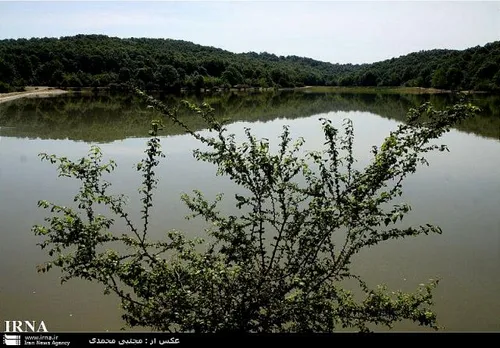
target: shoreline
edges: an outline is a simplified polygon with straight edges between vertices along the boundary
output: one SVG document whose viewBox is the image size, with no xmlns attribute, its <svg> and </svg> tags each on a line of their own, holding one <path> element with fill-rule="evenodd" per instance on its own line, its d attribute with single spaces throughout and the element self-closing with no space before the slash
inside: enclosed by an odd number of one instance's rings
<svg viewBox="0 0 500 348">
<path fill-rule="evenodd" d="M 0 104 L 11 101 L 24 98 L 38 98 L 55 96 L 65 94 L 69 92 L 67 91 L 53 87 L 26 87 L 26 90 L 22 92 L 0 93 Z"/>
<path fill-rule="evenodd" d="M 295 89 L 316 93 L 355 93 L 378 94 L 450 94 L 454 93 L 467 94 L 475 94 L 494 93 L 492 92 L 483 91 L 465 90 L 456 91 L 441 89 L 421 87 L 388 86 L 372 87 L 368 86 L 364 87 L 360 86 L 306 86 Z"/>
<path fill-rule="evenodd" d="M 481 91 L 454 91 L 431 88 L 415 87 L 357 87 L 325 86 L 303 86 L 305 87 L 283 88 L 230 88 L 226 92 L 263 92 L 275 90 L 278 91 L 300 91 L 306 93 L 345 93 L 368 94 L 450 94 L 454 93 L 469 94 L 483 94 L 489 92 Z M 91 87 L 68 88 L 60 89 L 62 88 L 43 86 L 27 86 L 25 91 L 20 92 L 0 93 L 0 104 L 11 101 L 24 98 L 36 98 L 51 97 L 66 94 L 87 94 L 112 90 L 108 87 L 102 87 L 95 89 Z M 219 90 L 202 90 L 202 94 L 218 93 L 225 92 Z M 162 91 L 151 91 L 149 92 L 157 93 Z M 185 93 L 188 91 L 181 91 Z"/>
<path fill-rule="evenodd" d="M 454 91 L 450 90 L 423 87 L 385 86 L 302 86 L 300 87 L 283 87 L 279 88 L 271 87 L 233 87 L 225 89 L 216 87 L 212 88 L 202 88 L 198 93 L 203 94 L 232 92 L 253 93 L 279 91 L 298 91 L 308 93 L 339 93 L 394 94 L 452 94 L 456 93 L 463 94 L 495 94 L 495 92 L 489 91 L 461 90 Z M 100 87 L 96 88 L 90 87 L 69 87 L 63 89 L 71 93 L 79 94 L 98 93 L 104 91 L 112 91 L 111 87 Z M 179 94 L 194 94 L 195 92 L 182 88 Z M 146 93 L 164 93 L 169 94 L 169 92 L 160 90 L 151 90 Z"/>
</svg>

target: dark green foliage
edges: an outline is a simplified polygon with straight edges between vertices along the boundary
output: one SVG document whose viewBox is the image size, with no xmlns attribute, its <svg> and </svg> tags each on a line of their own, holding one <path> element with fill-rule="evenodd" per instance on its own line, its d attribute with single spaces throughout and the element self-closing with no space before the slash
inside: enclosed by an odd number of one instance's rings
<svg viewBox="0 0 500 348">
<path fill-rule="evenodd" d="M 6 93 L 11 92 L 12 88 L 11 86 L 5 83 L 0 81 L 0 93 Z"/>
<path fill-rule="evenodd" d="M 498 61 L 500 57 L 500 42 L 496 41 L 482 46 L 478 46 L 461 51 L 453 50 L 434 50 L 417 52 L 364 66 L 357 70 L 354 75 L 342 76 L 339 84 L 346 86 L 356 85 L 357 80 L 359 85 L 382 86 L 395 86 L 402 85 L 414 87 L 431 87 L 446 89 L 479 90 L 500 90 L 500 85 L 496 83 L 494 76 L 499 70 Z M 372 74 L 367 82 L 367 74 Z"/>
<path fill-rule="evenodd" d="M 164 65 L 159 69 L 159 74 L 156 78 L 160 86 L 160 89 L 167 91 L 167 90 L 174 91 L 180 89 L 181 82 L 180 80 L 180 76 L 177 70 L 173 66 L 169 65 Z"/>
<path fill-rule="evenodd" d="M 204 86 L 202 82 L 205 77 L 217 79 L 218 87 L 222 87 L 226 84 L 233 86 L 239 84 L 257 85 L 263 87 L 279 84 L 285 87 L 308 84 L 322 84 L 327 75 L 331 78 L 340 74 L 344 71 L 352 71 L 356 66 L 325 63 L 305 58 L 293 57 L 279 57 L 269 54 L 236 54 L 216 48 L 197 45 L 186 41 L 142 38 L 122 39 L 100 35 L 78 35 L 73 37 L 8 40 L 0 40 L 0 81 L 12 83 L 18 78 L 23 78 L 27 84 L 49 85 L 56 86 L 58 81 L 51 78 L 57 70 L 62 70 L 65 75 L 81 72 L 88 75 L 88 84 L 78 75 L 84 85 L 107 86 L 98 76 L 104 73 L 114 74 L 115 78 L 109 83 L 121 83 L 130 82 L 145 87 L 176 90 L 180 87 L 200 88 Z M 276 81 L 270 81 L 270 71 L 275 71 Z"/>
<path fill-rule="evenodd" d="M 278 56 L 267 53 L 253 53 L 236 54 L 220 49 L 197 45 L 186 41 L 142 38 L 121 39 L 102 35 L 78 35 L 73 37 L 8 40 L 0 40 L 0 81 L 14 85 L 22 81 L 27 85 L 43 85 L 58 86 L 60 74 L 53 76 L 59 70 L 66 74 L 76 74 L 84 86 L 106 86 L 110 83 L 131 83 L 152 89 L 158 88 L 177 91 L 179 87 L 200 88 L 204 86 L 196 76 L 200 75 L 204 78 L 216 78 L 220 80 L 212 80 L 213 87 L 243 85 L 263 87 L 291 87 L 309 85 L 376 86 L 407 86 L 430 87 L 434 74 L 441 68 L 445 74 L 444 79 L 435 85 L 441 88 L 466 89 L 496 89 L 500 87 L 494 77 L 499 72 L 500 41 L 462 51 L 442 50 L 424 51 L 376 63 L 358 65 L 325 63 L 308 58 L 293 56 Z M 104 79 L 99 78 L 104 73 L 113 78 Z"/>
<path fill-rule="evenodd" d="M 363 249 L 388 240 L 441 232 L 440 228 L 431 224 L 402 228 L 398 224 L 411 209 L 409 205 L 393 201 L 401 195 L 403 180 L 425 162 L 426 152 L 448 149 L 432 142 L 478 109 L 468 104 L 459 104 L 440 112 L 427 103 L 409 112 L 407 122 L 390 133 L 381 146 L 373 148 L 373 161 L 361 171 L 354 169 L 353 147 L 354 131 L 350 121 L 346 119 L 342 133 L 327 120 L 321 120 L 326 143 L 323 150 L 301 154 L 304 139 L 291 139 L 288 127 L 284 128 L 276 151 L 272 151 L 268 140 L 255 138 L 247 128 L 245 142 L 239 143 L 213 115 L 213 110 L 207 103 L 199 106 L 184 101 L 183 106 L 203 119 L 212 131 L 213 137 L 204 137 L 189 128 L 164 104 L 138 91 L 145 101 L 201 142 L 206 149 L 194 151 L 196 159 L 216 164 L 219 174 L 228 177 L 242 189 L 234 198 L 240 213 L 226 216 L 217 209 L 222 196 L 209 203 L 199 191 L 181 197 L 194 214 L 210 222 L 207 241 L 189 240 L 180 232 L 170 231 L 162 242 L 148 239 L 149 214 L 157 181 L 155 170 L 162 155 L 158 135 L 163 123 L 154 120 L 144 159 L 136 167 L 144 178 L 141 188 L 142 218 L 139 224 L 131 219 L 125 209 L 126 197 L 109 193 L 110 183 L 102 179 L 102 174 L 111 172 L 116 166 L 115 162 L 103 163 L 99 147 L 92 147 L 88 156 L 76 161 L 42 153 L 41 158 L 58 165 L 60 175 L 80 180 L 82 185 L 74 200 L 76 208 L 40 201 L 38 206 L 51 210 L 45 225 L 34 226 L 33 231 L 43 239 L 40 245 L 53 259 L 38 268 L 42 273 L 56 266 L 63 270 L 63 282 L 75 277 L 99 282 L 105 286 L 105 293 L 114 293 L 121 298 L 126 322 L 131 326 L 144 326 L 163 331 L 219 332 L 224 331 L 269 332 L 330 332 L 342 327 L 368 331 L 371 324 L 391 325 L 400 320 L 408 319 L 425 326 L 436 328 L 436 316 L 432 311 L 432 290 L 437 282 L 432 281 L 415 293 L 389 292 L 383 287 L 372 289 L 349 269 L 352 257 Z M 345 280 L 354 280 L 363 296 L 357 297 L 341 286 Z M 114 234 L 110 230 L 116 219 L 123 219 L 128 230 Z M 98 213 L 103 207 L 115 216 L 107 217 Z"/>
<path fill-rule="evenodd" d="M 446 74 L 443 68 L 440 68 L 433 73 L 432 78 L 432 87 L 437 88 L 446 88 L 447 85 Z"/>
<path fill-rule="evenodd" d="M 11 64 L 12 63 L 5 61 L 0 55 L 0 82 L 4 82 L 4 83 L 8 82 L 12 82 L 15 78 L 16 77 L 15 66 Z"/>
</svg>

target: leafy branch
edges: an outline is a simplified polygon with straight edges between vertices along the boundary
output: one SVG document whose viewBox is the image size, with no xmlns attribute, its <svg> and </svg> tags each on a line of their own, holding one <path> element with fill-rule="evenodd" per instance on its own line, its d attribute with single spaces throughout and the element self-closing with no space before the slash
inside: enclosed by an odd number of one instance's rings
<svg viewBox="0 0 500 348">
<path fill-rule="evenodd" d="M 146 157 L 137 166 L 144 179 L 140 190 L 142 197 L 142 229 L 137 228 L 125 211 L 125 197 L 108 195 L 109 182 L 102 180 L 102 174 L 113 170 L 116 164 L 112 161 L 103 165 L 100 150 L 92 146 L 89 156 L 74 163 L 64 157 L 42 154 L 42 159 L 58 164 L 60 175 L 79 179 L 83 184 L 74 199 L 80 211 L 42 201 L 38 205 L 49 210 L 53 216 L 46 218 L 47 226 L 35 226 L 33 232 L 44 237 L 41 248 L 49 247 L 49 256 L 56 257 L 39 268 L 43 272 L 55 265 L 64 271 L 63 281 L 76 277 L 97 281 L 105 286 L 105 293 L 113 292 L 121 298 L 126 322 L 131 326 L 143 326 L 162 331 L 220 332 L 225 331 L 266 332 L 330 332 L 342 327 L 368 331 L 371 324 L 391 326 L 400 320 L 409 319 L 421 325 L 437 329 L 436 315 L 432 311 L 432 291 L 438 281 L 424 285 L 415 293 L 389 292 L 383 287 L 372 289 L 350 269 L 352 257 L 363 249 L 388 240 L 441 232 L 438 226 L 427 224 L 416 227 L 399 228 L 398 224 L 411 209 L 409 204 L 394 201 L 402 195 L 403 181 L 422 164 L 428 164 L 424 155 L 432 151 L 446 151 L 447 147 L 433 143 L 454 125 L 478 111 L 473 105 L 461 103 L 445 110 L 437 110 L 429 103 L 408 111 L 408 123 L 400 124 L 379 146 L 372 149 L 373 160 L 362 170 L 355 169 L 353 152 L 354 130 L 351 120 L 345 120 L 342 133 L 327 119 L 321 120 L 325 142 L 323 150 L 301 153 L 305 139 L 291 139 L 289 128 L 284 126 L 276 151 L 271 151 L 270 140 L 257 138 L 245 128 L 245 142 L 237 143 L 234 134 L 229 134 L 225 122 L 218 121 L 209 105 L 196 106 L 187 102 L 181 105 L 206 121 L 212 136 L 203 136 L 189 129 L 177 116 L 178 110 L 171 109 L 137 89 L 137 95 L 204 145 L 205 150 L 194 150 L 195 159 L 215 164 L 218 175 L 226 176 L 242 189 L 234 196 L 236 211 L 232 214 L 224 214 L 217 208 L 223 194 L 210 203 L 199 190 L 181 197 L 195 217 L 201 217 L 213 226 L 207 231 L 208 241 L 197 239 L 189 240 L 177 231 L 168 231 L 166 241 L 150 241 L 147 236 L 157 179 L 155 170 L 162 155 L 158 133 L 162 126 L 159 121 L 152 123 L 151 139 L 147 142 Z M 109 232 L 115 220 L 96 213 L 96 205 L 105 205 L 118 217 L 124 219 L 129 230 L 122 234 Z M 358 299 L 340 285 L 348 279 L 355 280 L 363 297 Z M 116 241 L 127 247 L 126 254 L 105 248 Z"/>
</svg>

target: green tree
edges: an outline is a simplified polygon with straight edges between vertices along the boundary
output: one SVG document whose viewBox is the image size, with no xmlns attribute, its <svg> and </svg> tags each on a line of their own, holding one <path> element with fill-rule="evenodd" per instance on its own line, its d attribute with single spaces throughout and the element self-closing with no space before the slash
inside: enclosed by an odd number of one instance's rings
<svg viewBox="0 0 500 348">
<path fill-rule="evenodd" d="M 52 60 L 42 65 L 37 69 L 36 74 L 36 78 L 39 84 L 44 84 L 51 85 L 52 76 L 54 76 L 54 73 L 59 70 L 64 71 L 64 67 L 60 61 L 58 60 Z"/>
<path fill-rule="evenodd" d="M 188 88 L 194 91 L 200 91 L 204 86 L 204 80 L 203 76 L 198 74 L 198 72 L 196 72 L 187 78 L 187 80 L 186 84 Z"/>
<path fill-rule="evenodd" d="M 441 89 L 442 88 L 447 88 L 448 84 L 446 78 L 446 73 L 444 69 L 442 68 L 438 68 L 434 73 L 432 79 L 432 87 Z"/>
<path fill-rule="evenodd" d="M 180 84 L 180 78 L 179 74 L 175 68 L 173 66 L 169 65 L 165 65 L 160 68 L 158 79 L 159 84 L 161 89 L 165 90 L 169 89 L 173 89 L 179 86 Z"/>
<path fill-rule="evenodd" d="M 477 78 L 481 79 L 485 79 L 490 77 L 494 75 L 495 73 L 499 71 L 499 69 L 498 65 L 491 61 L 488 61 L 483 64 L 478 70 L 476 74 Z"/>
<path fill-rule="evenodd" d="M 368 71 L 361 76 L 358 83 L 361 86 L 376 86 L 377 84 L 377 77 L 372 71 Z"/>
<path fill-rule="evenodd" d="M 446 78 L 448 86 L 452 89 L 454 89 L 454 90 L 459 88 L 463 79 L 463 74 L 461 70 L 456 66 L 451 66 L 448 70 L 446 74 Z"/>
<path fill-rule="evenodd" d="M 154 82 L 154 77 L 153 72 L 151 68 L 143 67 L 145 68 L 141 68 L 136 71 L 136 78 L 143 83 L 146 84 Z"/>
<path fill-rule="evenodd" d="M 125 196 L 109 194 L 110 183 L 102 180 L 102 174 L 113 170 L 116 165 L 113 161 L 104 164 L 99 147 L 92 147 L 88 156 L 76 161 L 42 153 L 41 158 L 58 165 L 60 176 L 79 179 L 83 184 L 74 199 L 79 209 L 42 201 L 38 205 L 51 211 L 45 225 L 33 226 L 34 233 L 42 237 L 41 248 L 47 248 L 52 259 L 38 268 L 44 272 L 55 266 L 63 270 L 63 282 L 77 277 L 98 282 L 105 286 L 105 293 L 114 293 L 120 297 L 125 311 L 124 318 L 130 326 L 144 326 L 163 331 L 221 332 L 225 331 L 264 332 L 330 332 L 342 327 L 368 331 L 370 324 L 390 325 L 404 319 L 437 329 L 436 316 L 432 311 L 432 290 L 437 282 L 432 281 L 414 293 L 389 292 L 383 287 L 371 288 L 349 268 L 353 256 L 364 249 L 388 240 L 441 232 L 440 228 L 431 224 L 402 228 L 397 225 L 410 210 L 410 205 L 393 201 L 401 195 L 403 179 L 416 171 L 419 164 L 426 163 L 425 154 L 435 150 L 447 150 L 434 142 L 453 125 L 474 113 L 478 109 L 468 104 L 459 104 L 442 111 L 435 110 L 429 103 L 409 111 L 407 123 L 401 124 L 389 134 L 380 147 L 373 147 L 373 160 L 362 170 L 354 169 L 353 145 L 354 133 L 352 123 L 347 119 L 342 133 L 324 118 L 321 122 L 326 142 L 323 150 L 301 155 L 303 139 L 292 140 L 286 126 L 276 151 L 272 151 L 268 140 L 255 138 L 247 128 L 245 142 L 237 143 L 224 125 L 216 120 L 210 105 L 195 106 L 186 102 L 184 106 L 205 120 L 215 136 L 205 137 L 189 129 L 164 104 L 138 91 L 147 103 L 181 126 L 204 145 L 204 150 L 195 151 L 196 158 L 217 165 L 219 175 L 227 176 L 242 189 L 234 198 L 239 212 L 234 215 L 223 215 L 217 208 L 223 196 L 210 203 L 199 190 L 181 197 L 194 214 L 211 223 L 207 240 L 189 239 L 176 230 L 168 232 L 165 240 L 155 241 L 148 238 L 150 211 L 157 182 L 155 169 L 162 155 L 158 133 L 161 129 L 160 121 L 153 122 L 145 157 L 136 167 L 145 179 L 141 188 L 142 218 L 139 224 L 133 221 L 125 210 Z M 102 205 L 125 222 L 128 232 L 114 233 L 109 230 L 116 220 L 97 213 Z M 358 298 L 342 287 L 346 279 L 355 281 L 363 295 Z M 122 253 L 113 248 L 120 244 L 124 246 Z"/>
<path fill-rule="evenodd" d="M 29 80 L 33 78 L 33 69 L 32 64 L 30 60 L 26 54 L 24 54 L 19 57 L 19 61 L 17 65 L 18 69 L 18 72 L 21 78 L 27 81 L 31 81 Z"/>
<path fill-rule="evenodd" d="M 230 66 L 223 72 L 221 77 L 223 81 L 231 85 L 232 86 L 243 83 L 244 78 L 239 70 L 239 69 L 234 66 Z"/>
<path fill-rule="evenodd" d="M 493 81 L 494 79 L 495 86 L 498 91 L 500 88 L 500 69 L 495 75 Z"/>
<path fill-rule="evenodd" d="M 67 81 L 64 76 L 64 74 L 62 70 L 58 69 L 53 74 L 50 81 L 52 82 L 50 83 L 56 86 L 61 86 L 65 80 Z M 81 81 L 79 85 L 80 87 L 81 85 Z"/>
<path fill-rule="evenodd" d="M 64 76 L 63 82 L 62 80 L 61 83 L 64 87 L 82 87 L 83 85 L 82 81 L 80 79 L 77 74 L 68 74 Z M 56 71 L 54 78 L 58 77 L 56 73 L 57 73 Z"/>
<path fill-rule="evenodd" d="M 355 84 L 354 80 L 355 80 L 353 76 L 351 75 L 347 75 L 343 77 L 339 80 L 339 86 L 354 86 Z"/>
<path fill-rule="evenodd" d="M 0 81 L 7 83 L 11 82 L 15 77 L 16 73 L 14 66 L 4 61 L 0 58 Z"/>
<path fill-rule="evenodd" d="M 130 70 L 126 67 L 121 67 L 119 73 L 119 77 L 118 77 L 120 82 L 123 83 L 129 82 L 131 75 Z"/>
</svg>

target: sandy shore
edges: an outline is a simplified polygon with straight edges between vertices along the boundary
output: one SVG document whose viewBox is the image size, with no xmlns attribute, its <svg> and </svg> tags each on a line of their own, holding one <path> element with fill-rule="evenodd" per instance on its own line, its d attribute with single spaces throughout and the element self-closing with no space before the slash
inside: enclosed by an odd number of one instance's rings
<svg viewBox="0 0 500 348">
<path fill-rule="evenodd" d="M 67 91 L 51 87 L 26 87 L 26 91 L 22 92 L 4 93 L 0 93 L 0 103 L 2 103 L 22 98 L 33 98 L 53 96 L 67 93 Z"/>
</svg>

